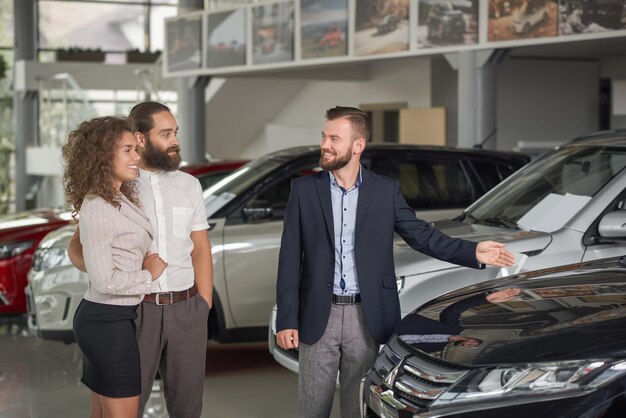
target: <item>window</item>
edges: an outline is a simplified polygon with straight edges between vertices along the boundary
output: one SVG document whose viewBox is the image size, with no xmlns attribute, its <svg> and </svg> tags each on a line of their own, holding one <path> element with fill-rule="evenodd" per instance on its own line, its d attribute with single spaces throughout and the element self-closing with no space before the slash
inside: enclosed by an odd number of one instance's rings
<svg viewBox="0 0 626 418">
<path fill-rule="evenodd" d="M 13 19 L 13 0 L 0 0 L 0 48 L 7 48 L 12 49 L 13 47 L 14 36 Z"/>
<path fill-rule="evenodd" d="M 206 189 L 220 181 L 230 174 L 230 171 L 224 171 L 222 172 L 213 172 L 201 175 L 197 177 L 201 185 L 202 190 L 207 190 Z"/>
<path fill-rule="evenodd" d="M 39 45 L 40 49 L 65 49 L 69 48 L 98 49 L 107 52 L 123 52 L 133 49 L 144 51 L 148 49 L 153 50 L 163 50 L 164 19 L 177 14 L 177 1 L 128 1 L 94 1 L 38 0 L 38 15 Z"/>
<path fill-rule="evenodd" d="M 400 190 L 409 205 L 416 210 L 454 208 L 464 207 L 473 201 L 471 191 L 467 182 L 465 173 L 458 160 L 449 159 L 439 159 L 430 157 L 420 160 L 401 160 L 396 154 L 392 157 L 373 157 L 366 166 L 366 160 L 363 164 L 376 173 L 399 179 Z"/>
<path fill-rule="evenodd" d="M 312 174 L 314 171 L 320 169 L 316 165 L 303 170 L 301 169 L 297 172 L 284 176 L 272 185 L 260 193 L 246 204 L 246 208 L 252 209 L 271 208 L 271 220 L 279 220 L 283 219 L 284 214 L 290 194 L 292 180 L 299 177 Z"/>
<path fill-rule="evenodd" d="M 483 199 L 469 213 L 469 217 L 480 220 L 484 219 L 505 218 L 511 221 L 516 222 L 550 193 L 554 193 L 564 195 L 568 193 L 578 195 L 592 197 L 618 173 L 626 167 L 626 153 L 620 148 L 613 149 L 606 147 L 566 147 L 537 160 L 507 180 L 505 188 L 498 186 L 492 193 Z"/>
<path fill-rule="evenodd" d="M 492 188 L 501 181 L 502 177 L 498 175 L 498 171 L 494 162 L 477 160 L 473 160 L 472 163 L 476 172 L 477 173 L 485 191 Z M 513 172 L 509 170 L 508 174 L 505 174 L 505 178 L 506 177 Z"/>
</svg>

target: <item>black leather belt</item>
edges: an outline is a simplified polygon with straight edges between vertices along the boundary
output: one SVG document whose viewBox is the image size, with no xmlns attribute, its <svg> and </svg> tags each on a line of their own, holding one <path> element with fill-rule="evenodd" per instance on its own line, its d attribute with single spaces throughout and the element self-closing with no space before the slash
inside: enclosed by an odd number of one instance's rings
<svg viewBox="0 0 626 418">
<path fill-rule="evenodd" d="M 361 298 L 360 294 L 345 295 L 341 295 L 333 294 L 332 302 L 335 304 L 344 305 L 354 304 L 359 303 L 361 302 Z"/>
</svg>

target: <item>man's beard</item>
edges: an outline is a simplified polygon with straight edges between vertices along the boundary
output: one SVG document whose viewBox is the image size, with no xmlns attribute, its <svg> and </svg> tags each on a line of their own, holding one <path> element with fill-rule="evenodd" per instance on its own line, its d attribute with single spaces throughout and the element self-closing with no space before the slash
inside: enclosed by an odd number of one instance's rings
<svg viewBox="0 0 626 418">
<path fill-rule="evenodd" d="M 334 160 L 328 163 L 324 162 L 324 152 L 322 149 L 319 163 L 320 167 L 325 170 L 331 171 L 335 171 L 340 169 L 346 166 L 350 162 L 351 158 L 351 151 L 349 150 L 342 156 L 336 155 Z"/>
<path fill-rule="evenodd" d="M 180 150 L 179 146 L 173 146 L 168 148 L 164 151 L 156 148 L 149 139 L 145 141 L 145 146 L 141 155 L 144 164 L 149 167 L 157 170 L 168 171 L 174 171 L 178 169 L 181 163 Z M 176 151 L 176 155 L 171 156 L 167 154 L 172 151 Z"/>
</svg>

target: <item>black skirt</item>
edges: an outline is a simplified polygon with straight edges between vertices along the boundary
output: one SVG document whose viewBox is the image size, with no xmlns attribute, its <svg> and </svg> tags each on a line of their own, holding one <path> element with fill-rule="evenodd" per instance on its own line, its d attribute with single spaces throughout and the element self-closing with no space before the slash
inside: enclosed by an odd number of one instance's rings
<svg viewBox="0 0 626 418">
<path fill-rule="evenodd" d="M 96 303 L 83 299 L 76 310 L 73 322 L 74 335 L 77 343 L 83 355 L 83 376 L 81 380 L 89 389 L 103 396 L 118 398 L 138 396 L 141 392 L 141 381 L 139 352 L 135 335 L 135 327 L 134 320 L 137 316 L 136 310 L 137 305 L 128 306 L 112 305 Z"/>
</svg>

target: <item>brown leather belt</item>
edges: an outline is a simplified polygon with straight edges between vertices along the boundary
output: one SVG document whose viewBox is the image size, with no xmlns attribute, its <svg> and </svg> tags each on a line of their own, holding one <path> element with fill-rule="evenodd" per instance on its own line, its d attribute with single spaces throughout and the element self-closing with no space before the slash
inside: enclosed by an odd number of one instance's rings
<svg viewBox="0 0 626 418">
<path fill-rule="evenodd" d="M 356 304 L 361 302 L 361 298 L 360 294 L 342 295 L 333 294 L 332 302 L 335 304 L 342 305 Z"/>
<path fill-rule="evenodd" d="M 157 305 L 168 305 L 183 301 L 196 295 L 197 293 L 197 289 L 195 285 L 190 288 L 182 291 L 167 292 L 153 293 L 145 295 L 143 302 L 154 303 Z"/>
</svg>

